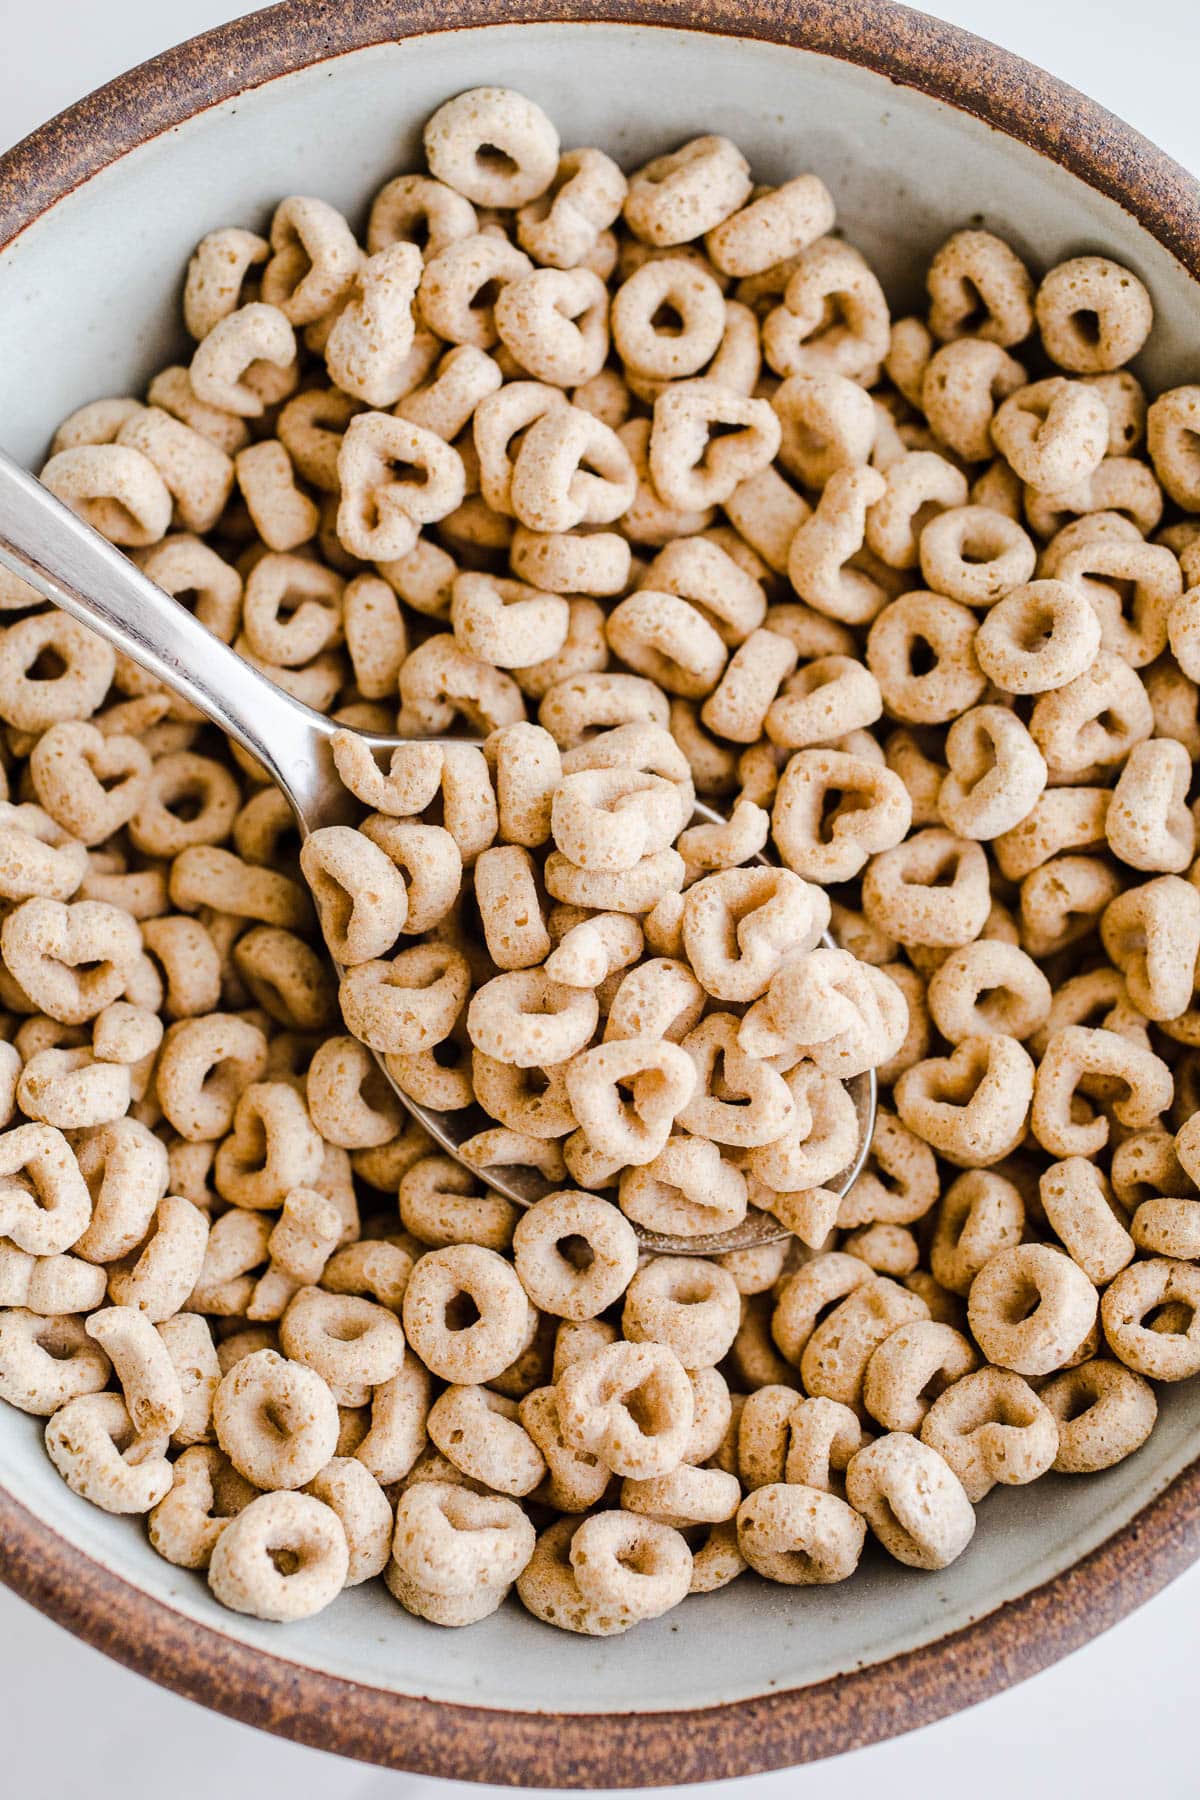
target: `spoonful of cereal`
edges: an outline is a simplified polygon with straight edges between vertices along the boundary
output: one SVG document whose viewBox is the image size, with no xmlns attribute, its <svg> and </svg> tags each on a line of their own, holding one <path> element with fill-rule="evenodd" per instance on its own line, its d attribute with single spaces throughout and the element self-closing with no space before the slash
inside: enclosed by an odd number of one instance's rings
<svg viewBox="0 0 1200 1800">
<path fill-rule="evenodd" d="M 761 858 L 764 836 L 746 802 L 728 820 L 696 799 L 687 757 L 654 720 L 628 722 L 594 735 L 526 723 L 446 650 L 421 692 L 404 694 L 400 721 L 437 734 L 455 706 L 487 736 L 391 737 L 352 728 L 307 706 L 226 644 L 34 478 L 0 457 L 0 560 L 222 730 L 284 794 L 302 833 L 300 860 L 339 977 L 339 1007 L 352 1038 L 324 1057 L 332 1101 L 362 1113 L 383 1108 L 363 1045 L 383 1069 L 397 1098 L 459 1168 L 442 1164 L 448 1204 L 478 1177 L 520 1208 L 560 1188 L 616 1189 L 646 1248 L 715 1255 L 771 1241 L 793 1230 L 819 1243 L 864 1160 L 874 1117 L 874 1067 L 905 1028 L 891 983 L 831 944 L 824 891 Z M 170 876 L 180 904 L 230 905 L 233 889 L 263 874 L 228 851 L 200 843 L 176 855 Z M 85 680 L 92 640 L 76 638 L 69 653 Z M 268 900 L 249 913 L 283 926 Z M 312 975 L 284 967 L 275 974 L 283 984 Z"/>
</svg>

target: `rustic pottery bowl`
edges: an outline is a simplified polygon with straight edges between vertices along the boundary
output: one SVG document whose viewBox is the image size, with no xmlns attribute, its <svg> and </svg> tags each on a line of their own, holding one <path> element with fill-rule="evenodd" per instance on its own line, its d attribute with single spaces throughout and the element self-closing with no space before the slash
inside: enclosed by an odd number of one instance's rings
<svg viewBox="0 0 1200 1800">
<path fill-rule="evenodd" d="M 895 303 L 916 301 L 921 263 L 952 227 L 974 220 L 1002 232 L 1036 265 L 1088 250 L 1111 253 L 1134 268 L 1152 291 L 1158 324 L 1142 373 L 1159 385 L 1200 375 L 1200 189 L 1169 159 L 1081 96 L 985 42 L 879 0 L 469 0 L 291 0 L 172 51 L 89 97 L 0 160 L 0 434 L 7 449 L 35 463 L 59 417 L 94 395 L 135 391 L 178 347 L 177 300 L 186 255 L 202 233 L 227 222 L 260 226 L 283 193 L 319 192 L 360 220 L 367 198 L 392 172 L 417 165 L 421 121 L 447 96 L 482 82 L 515 85 L 542 101 L 571 143 L 601 142 L 631 165 L 701 130 L 731 134 L 767 182 L 810 167 L 834 190 L 845 231 L 882 273 Z M 437 1775 L 512 1783 L 614 1787 L 732 1776 L 833 1754 L 939 1718 L 1045 1666 L 1144 1601 L 1200 1552 L 1200 1415 L 1191 1385 L 1164 1392 L 1161 1422 L 1145 1449 L 1107 1474 L 1076 1482 L 1055 1476 L 987 1499 L 971 1549 L 942 1575 L 917 1574 L 873 1556 L 845 1587 L 787 1590 L 746 1578 L 624 1638 L 598 1642 L 547 1631 L 513 1604 L 467 1633 L 445 1632 L 402 1614 L 379 1584 L 350 1592 L 317 1619 L 283 1628 L 219 1609 L 202 1581 L 156 1558 L 139 1523 L 107 1516 L 73 1496 L 43 1455 L 39 1422 L 0 1406 L 0 1573 L 16 1590 L 81 1637 L 149 1676 L 226 1713 L 328 1750 Z"/>
</svg>

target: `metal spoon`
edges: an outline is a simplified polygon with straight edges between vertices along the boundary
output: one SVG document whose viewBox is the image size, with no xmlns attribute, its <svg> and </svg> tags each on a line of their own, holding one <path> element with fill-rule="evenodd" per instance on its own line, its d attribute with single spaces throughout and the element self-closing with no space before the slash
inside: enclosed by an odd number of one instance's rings
<svg viewBox="0 0 1200 1800">
<path fill-rule="evenodd" d="M 258 760 L 289 801 L 302 836 L 320 827 L 353 821 L 354 805 L 335 772 L 330 743 L 338 725 L 290 696 L 204 627 L 193 614 L 149 580 L 136 565 L 0 451 L 0 561 L 187 701 Z M 528 1207 L 550 1188 L 532 1169 L 481 1170 L 463 1159 L 460 1146 L 486 1124 L 479 1108 L 441 1114 L 417 1103 L 392 1083 L 400 1101 L 445 1152 L 516 1204 Z M 656 1252 L 715 1255 L 776 1241 L 789 1235 L 768 1213 L 753 1213 L 732 1231 L 700 1239 L 638 1231 L 643 1246 Z M 859 1147 L 851 1166 L 829 1185 L 844 1193 L 858 1175 L 866 1156 L 874 1123 L 876 1084 L 873 1070 L 848 1082 L 860 1123 Z M 372 753 L 386 755 L 406 740 L 363 732 Z M 723 823 L 721 814 L 697 801 L 696 814 L 709 822 Z M 476 741 L 464 735 L 444 742 Z"/>
</svg>

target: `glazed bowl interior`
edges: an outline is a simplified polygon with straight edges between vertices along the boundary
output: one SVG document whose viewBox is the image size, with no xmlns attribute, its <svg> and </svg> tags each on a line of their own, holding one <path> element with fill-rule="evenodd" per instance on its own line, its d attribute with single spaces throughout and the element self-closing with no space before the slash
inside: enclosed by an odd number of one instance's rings
<svg viewBox="0 0 1200 1800">
<path fill-rule="evenodd" d="M 815 169 L 837 197 L 841 227 L 881 273 L 896 310 L 918 300 L 921 264 L 951 228 L 973 221 L 1002 232 L 1036 268 L 1080 251 L 1105 251 L 1132 266 L 1153 294 L 1158 324 L 1141 372 L 1157 385 L 1196 376 L 1189 354 L 1199 296 L 1188 272 L 1119 206 L 1037 152 L 939 100 L 828 55 L 697 31 L 601 23 L 547 23 L 448 31 L 348 53 L 256 86 L 124 155 L 42 214 L 0 254 L 0 439 L 35 466 L 58 419 L 86 399 L 141 390 L 153 370 L 187 352 L 177 319 L 181 279 L 189 251 L 203 233 L 226 223 L 263 227 L 277 198 L 292 192 L 322 194 L 361 225 L 369 197 L 391 174 L 419 166 L 421 121 L 447 96 L 480 83 L 510 84 L 534 96 L 557 122 L 567 144 L 601 143 L 629 166 L 698 132 L 726 132 L 744 148 L 763 182 Z M 943 1574 L 915 1574 L 869 1554 L 857 1578 L 842 1587 L 788 1590 L 746 1578 L 626 1637 L 600 1642 L 548 1631 L 512 1603 L 468 1633 L 445 1632 L 404 1615 L 377 1582 L 349 1592 L 319 1618 L 282 1628 L 233 1615 L 214 1604 L 203 1581 L 154 1556 L 140 1522 L 108 1517 L 73 1496 L 42 1453 L 40 1422 L 0 1406 L 0 1483 L 40 1522 L 148 1597 L 237 1640 L 299 1664 L 398 1693 L 510 1710 L 595 1713 L 699 1708 L 806 1685 L 925 1644 L 980 1617 L 1079 1560 L 1165 1487 L 1200 1451 L 1200 1427 L 1191 1384 L 1164 1392 L 1160 1425 L 1143 1451 L 1107 1474 L 1079 1481 L 1049 1476 L 1029 1490 L 999 1490 L 981 1507 L 978 1533 L 966 1554 Z"/>
</svg>

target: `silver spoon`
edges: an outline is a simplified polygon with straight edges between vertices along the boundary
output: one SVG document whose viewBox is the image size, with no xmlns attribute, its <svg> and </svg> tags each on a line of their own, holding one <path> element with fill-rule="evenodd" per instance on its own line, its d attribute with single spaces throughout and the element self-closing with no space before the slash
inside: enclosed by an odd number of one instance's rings
<svg viewBox="0 0 1200 1800">
<path fill-rule="evenodd" d="M 352 821 L 354 804 L 335 772 L 330 743 L 339 726 L 286 693 L 203 626 L 195 616 L 147 578 L 136 565 L 0 451 L 0 562 L 189 702 L 258 761 L 290 802 L 302 836 L 320 827 Z M 392 1083 L 400 1102 L 444 1151 L 515 1203 L 528 1208 L 550 1188 L 533 1170 L 479 1169 L 462 1158 L 461 1145 L 481 1127 L 476 1109 L 441 1114 L 419 1104 Z M 670 1236 L 638 1230 L 643 1247 L 656 1252 L 713 1256 L 772 1242 L 790 1235 L 767 1213 L 755 1213 L 726 1233 L 700 1238 Z M 874 1071 L 847 1082 L 859 1119 L 859 1146 L 852 1164 L 830 1185 L 844 1194 L 862 1169 L 872 1135 L 876 1100 Z M 375 755 L 386 755 L 406 740 L 363 732 L 362 736 Z M 708 822 L 723 823 L 722 815 L 698 801 L 695 813 Z M 464 735 L 444 742 L 477 741 Z"/>
</svg>

